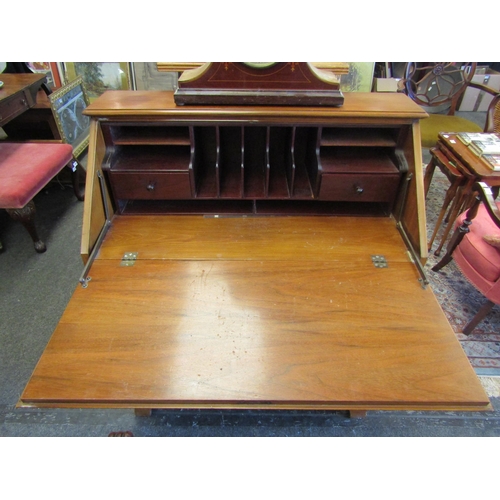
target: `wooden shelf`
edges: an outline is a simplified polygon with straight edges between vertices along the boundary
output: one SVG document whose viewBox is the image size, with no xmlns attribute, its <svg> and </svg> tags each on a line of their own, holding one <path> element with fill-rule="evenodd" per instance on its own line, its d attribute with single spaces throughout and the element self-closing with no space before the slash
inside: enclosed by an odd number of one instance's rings
<svg viewBox="0 0 500 500">
<path fill-rule="evenodd" d="M 398 174 L 399 172 L 392 159 L 390 150 L 377 148 L 373 149 L 363 148 L 321 148 L 320 160 L 323 173 L 355 173 L 388 174 Z"/>
<path fill-rule="evenodd" d="M 398 130 L 390 128 L 354 128 L 338 127 L 336 128 L 323 128 L 321 138 L 321 146 L 346 146 L 369 147 L 395 147 L 397 143 Z"/>
<path fill-rule="evenodd" d="M 119 148 L 113 158 L 110 170 L 117 171 L 188 171 L 190 163 L 190 151 L 189 147 L 177 146 L 156 146 L 128 146 Z"/>
<path fill-rule="evenodd" d="M 111 126 L 111 132 L 114 144 L 119 145 L 185 145 L 189 146 L 191 142 L 190 137 L 189 127 L 159 126 L 117 126 Z"/>
</svg>

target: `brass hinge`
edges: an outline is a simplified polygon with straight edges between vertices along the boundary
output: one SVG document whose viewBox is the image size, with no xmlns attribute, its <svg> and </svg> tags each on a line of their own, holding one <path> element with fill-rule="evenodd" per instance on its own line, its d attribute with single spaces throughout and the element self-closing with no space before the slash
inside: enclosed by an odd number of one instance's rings
<svg viewBox="0 0 500 500">
<path fill-rule="evenodd" d="M 137 260 L 138 252 L 126 252 L 123 257 L 121 261 L 120 266 L 132 266 L 134 265 L 136 260 Z"/>
<path fill-rule="evenodd" d="M 382 255 L 371 255 L 372 261 L 375 267 L 380 268 L 387 268 L 388 266 L 388 264 L 386 258 Z"/>
</svg>

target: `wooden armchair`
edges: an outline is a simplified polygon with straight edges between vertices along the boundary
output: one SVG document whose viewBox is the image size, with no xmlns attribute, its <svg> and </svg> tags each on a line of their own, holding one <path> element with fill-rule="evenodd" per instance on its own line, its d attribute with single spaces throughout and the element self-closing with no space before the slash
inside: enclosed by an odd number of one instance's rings
<svg viewBox="0 0 500 500">
<path fill-rule="evenodd" d="M 423 107 L 429 114 L 429 118 L 421 121 L 421 139 L 422 147 L 429 148 L 435 146 L 440 132 L 456 133 L 461 132 L 482 132 L 483 130 L 478 124 L 459 116 L 454 115 L 467 87 L 473 87 L 490 94 L 495 95 L 499 92 L 472 81 L 478 63 L 417 63 L 411 62 L 406 64 L 403 83 L 405 92 L 410 98 Z"/>
<path fill-rule="evenodd" d="M 491 189 L 484 183 L 480 182 L 474 185 L 478 197 L 472 207 L 458 217 L 455 223 L 455 231 L 451 239 L 444 257 L 431 269 L 438 272 L 453 259 L 467 280 L 480 292 L 486 297 L 487 301 L 475 316 L 463 329 L 464 334 L 469 335 L 491 310 L 495 304 L 500 304 L 500 203 L 495 202 Z"/>
</svg>

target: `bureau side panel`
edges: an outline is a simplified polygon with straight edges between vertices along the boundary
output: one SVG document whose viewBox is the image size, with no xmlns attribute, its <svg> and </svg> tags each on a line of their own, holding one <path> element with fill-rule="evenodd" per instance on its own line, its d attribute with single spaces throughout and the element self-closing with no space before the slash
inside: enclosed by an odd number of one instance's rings
<svg viewBox="0 0 500 500">
<path fill-rule="evenodd" d="M 106 153 L 106 149 L 99 121 L 93 120 L 91 122 L 89 136 L 89 154 L 87 168 L 82 234 L 81 249 L 81 255 L 84 262 L 87 262 L 91 252 L 106 222 L 106 216 L 104 204 L 103 193 L 107 200 L 108 206 L 111 206 L 110 196 L 105 185 L 100 183 L 99 175 L 102 175 L 102 166 Z"/>
</svg>

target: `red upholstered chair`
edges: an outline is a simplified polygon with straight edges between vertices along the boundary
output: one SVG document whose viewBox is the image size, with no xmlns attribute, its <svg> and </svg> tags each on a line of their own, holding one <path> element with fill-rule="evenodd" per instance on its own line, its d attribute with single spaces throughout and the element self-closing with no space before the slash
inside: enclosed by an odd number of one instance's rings
<svg viewBox="0 0 500 500">
<path fill-rule="evenodd" d="M 40 253 L 46 251 L 46 246 L 39 238 L 34 224 L 35 208 L 33 200 L 34 196 L 57 174 L 69 163 L 73 155 L 73 147 L 68 144 L 42 143 L 13 143 L 0 141 L 0 208 L 5 209 L 14 220 L 19 220 L 25 226 L 34 242 L 35 250 Z"/>
<path fill-rule="evenodd" d="M 460 215 L 455 222 L 455 231 L 448 246 L 446 255 L 431 269 L 437 272 L 453 259 L 467 280 L 480 292 L 486 297 L 487 301 L 463 330 L 464 334 L 468 335 L 490 311 L 495 304 L 500 304 L 500 203 L 495 202 L 491 189 L 484 183 L 477 183 L 474 187 L 478 195 L 476 201 L 470 209 Z"/>
</svg>

